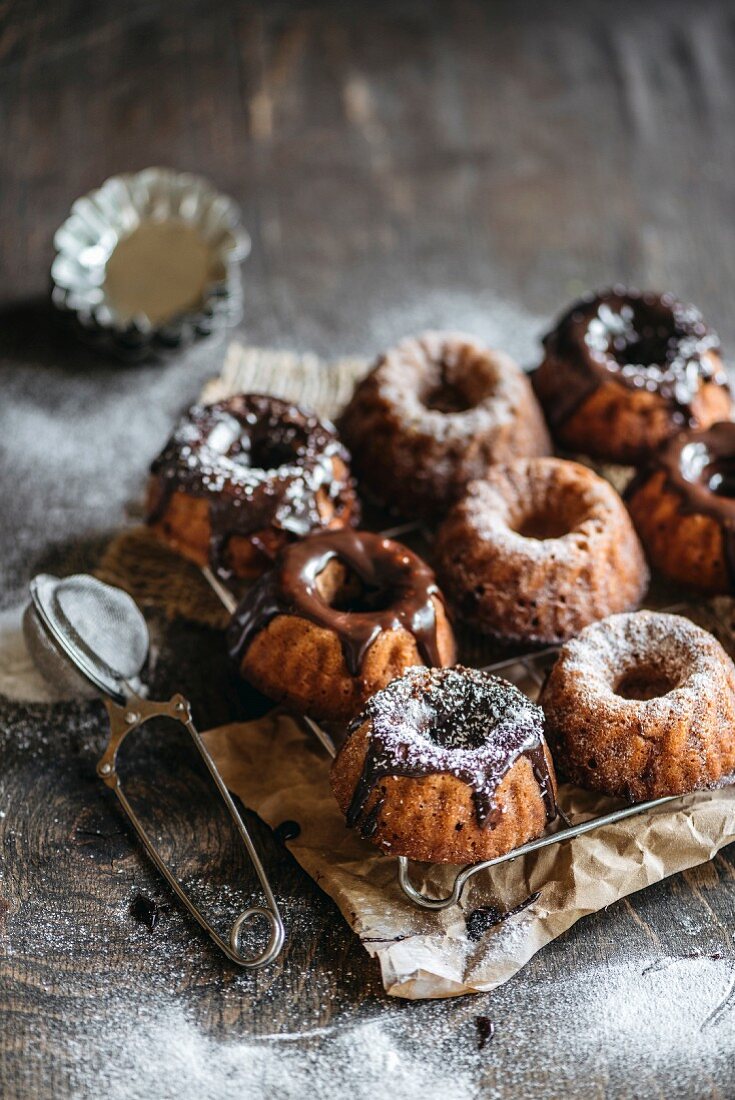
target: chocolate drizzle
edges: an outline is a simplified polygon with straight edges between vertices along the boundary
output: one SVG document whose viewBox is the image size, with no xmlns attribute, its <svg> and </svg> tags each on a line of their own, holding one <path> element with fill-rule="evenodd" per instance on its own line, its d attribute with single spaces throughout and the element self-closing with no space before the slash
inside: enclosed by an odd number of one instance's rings
<svg viewBox="0 0 735 1100">
<path fill-rule="evenodd" d="M 414 635 L 421 658 L 429 665 L 442 665 L 437 642 L 436 619 L 433 599 L 442 599 L 434 575 L 428 565 L 404 546 L 375 534 L 345 529 L 321 533 L 287 547 L 280 554 L 273 569 L 261 577 L 245 596 L 234 615 L 228 633 L 229 652 L 238 665 L 254 636 L 280 613 L 300 616 L 334 632 L 339 638 L 350 675 L 359 675 L 366 652 L 381 632 L 401 628 Z M 321 586 L 331 563 L 340 563 L 345 573 L 330 602 Z"/>
<path fill-rule="evenodd" d="M 602 293 L 585 297 L 573 305 L 544 339 L 545 359 L 533 380 L 552 429 L 559 429 L 603 382 L 613 381 L 633 389 L 657 394 L 671 407 L 673 420 L 682 425 L 694 425 L 693 403 L 704 380 L 727 388 L 727 378 L 720 361 L 718 336 L 705 325 L 700 312 L 693 306 L 679 301 L 669 294 L 658 294 L 617 287 Z"/>
<path fill-rule="evenodd" d="M 249 536 L 266 555 L 273 556 L 267 534 L 273 528 L 297 539 L 325 526 L 318 500 L 326 496 L 331 502 L 329 521 L 348 514 L 355 501 L 350 475 L 336 476 L 335 458 L 347 465 L 350 457 L 338 439 L 332 424 L 276 398 L 257 394 L 238 395 L 213 405 L 192 407 L 176 428 L 161 454 L 152 462 L 151 473 L 157 479 L 158 494 L 147 520 L 152 524 L 163 518 L 174 493 L 179 491 L 208 501 L 211 532 L 210 561 L 220 575 L 228 575 L 225 558 L 227 544 L 232 535 Z"/>
<path fill-rule="evenodd" d="M 667 487 L 679 497 L 679 509 L 682 514 L 703 514 L 715 520 L 721 527 L 731 588 L 735 592 L 735 422 L 720 422 L 706 429 L 682 432 L 662 446 L 652 459 L 648 466 L 638 473 L 626 490 L 626 498 L 630 499 L 640 486 L 656 470 L 664 471 Z"/>
<path fill-rule="evenodd" d="M 546 756 L 543 732 L 543 712 L 511 683 L 481 671 L 458 666 L 449 670 L 413 668 L 372 697 L 350 728 L 350 733 L 369 721 L 369 743 L 363 769 L 346 816 L 348 825 L 359 828 L 363 837 L 374 835 L 381 807 L 380 797 L 367 809 L 372 792 L 387 777 L 419 778 L 437 773 L 453 775 L 471 788 L 476 817 L 480 827 L 494 828 L 502 812 L 496 802 L 497 789 L 510 768 L 523 755 L 529 759 L 550 821 L 556 816 L 554 785 Z"/>
</svg>

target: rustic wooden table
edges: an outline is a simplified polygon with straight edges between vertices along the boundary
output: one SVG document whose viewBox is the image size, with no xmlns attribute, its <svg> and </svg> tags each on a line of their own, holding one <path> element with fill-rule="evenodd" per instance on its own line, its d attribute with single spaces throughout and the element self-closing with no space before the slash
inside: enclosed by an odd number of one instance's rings
<svg viewBox="0 0 735 1100">
<path fill-rule="evenodd" d="M 9 0 L 0 11 L 0 226 L 0 610 L 11 619 L 35 570 L 87 567 L 140 495 L 146 468 L 175 415 L 222 362 L 223 343 L 206 344 L 171 364 L 120 369 L 71 343 L 56 327 L 46 299 L 52 236 L 74 198 L 115 172 L 159 163 L 205 173 L 241 202 L 255 245 L 248 265 L 245 340 L 324 353 L 373 353 L 397 336 L 426 325 L 469 328 L 532 362 L 547 319 L 581 289 L 618 280 L 672 289 L 700 304 L 732 350 L 735 338 L 731 301 L 735 261 L 735 25 L 727 1 L 545 4 L 528 0 L 314 4 L 135 0 L 87 5 Z M 495 994 L 443 1003 L 406 1004 L 384 997 L 375 968 L 332 906 L 269 835 L 263 835 L 289 915 L 290 945 L 275 967 L 251 976 L 227 964 L 175 905 L 150 933 L 129 914 L 137 891 L 154 896 L 157 882 L 94 773 L 103 723 L 98 704 L 24 705 L 0 700 L 0 1091 L 4 1097 L 63 1097 L 378 1096 L 735 1096 L 731 1073 L 735 1048 L 735 864 L 732 852 L 582 921 Z M 243 706 L 215 633 L 175 624 L 153 675 L 156 691 L 189 684 L 201 725 L 223 721 Z M 188 763 L 170 754 L 169 790 L 179 799 L 175 844 L 189 872 L 229 882 L 237 872 Z M 476 1016 L 495 1020 L 496 1038 L 478 1050 Z M 148 777 L 148 795 L 162 798 L 163 783 Z"/>
</svg>

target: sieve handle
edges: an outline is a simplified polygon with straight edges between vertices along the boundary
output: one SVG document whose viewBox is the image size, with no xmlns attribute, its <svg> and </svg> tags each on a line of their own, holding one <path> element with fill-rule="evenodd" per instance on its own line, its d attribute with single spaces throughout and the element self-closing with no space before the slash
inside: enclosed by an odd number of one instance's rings
<svg viewBox="0 0 735 1100">
<path fill-rule="evenodd" d="M 105 698 L 105 704 L 110 720 L 111 733 L 107 747 L 97 766 L 97 774 L 116 795 L 149 856 L 180 901 L 225 955 L 240 966 L 251 969 L 261 967 L 273 961 L 281 951 L 285 938 L 284 923 L 263 866 L 250 834 L 219 773 L 212 757 L 192 721 L 190 704 L 182 695 L 176 694 L 168 702 L 153 702 L 131 694 L 124 707 Z M 233 923 L 228 941 L 222 938 L 188 894 L 160 854 L 121 787 L 116 767 L 117 752 L 128 734 L 154 717 L 166 717 L 177 721 L 187 730 L 217 787 L 249 856 L 266 899 L 266 906 L 249 907 L 239 914 Z M 251 957 L 243 955 L 240 949 L 240 939 L 243 926 L 259 917 L 266 919 L 269 929 L 268 943 L 260 953 Z"/>
</svg>

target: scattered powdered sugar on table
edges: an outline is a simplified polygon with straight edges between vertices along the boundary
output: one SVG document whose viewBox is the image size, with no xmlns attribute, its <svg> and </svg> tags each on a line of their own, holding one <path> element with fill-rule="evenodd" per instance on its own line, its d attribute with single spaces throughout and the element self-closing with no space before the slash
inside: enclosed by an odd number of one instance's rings
<svg viewBox="0 0 735 1100">
<path fill-rule="evenodd" d="M 688 957 L 664 957 L 657 966 L 642 968 L 623 953 L 598 966 L 592 965 L 586 982 L 580 983 L 578 975 L 572 991 L 572 979 L 561 979 L 558 992 L 561 1004 L 569 997 L 580 1002 L 574 1033 L 574 1045 L 580 1057 L 590 1054 L 601 1041 L 605 1043 L 608 1057 L 616 1051 L 621 1062 L 629 1060 L 631 1072 L 640 1069 L 640 1053 L 645 1049 L 649 1075 L 666 1072 L 669 1078 L 674 1077 L 676 1068 L 690 1064 L 694 1048 L 708 1048 L 714 1052 L 722 1045 L 717 1033 L 719 1024 L 732 1029 L 733 1017 L 726 1018 L 725 1007 L 731 995 L 735 978 L 735 959 L 695 953 Z M 584 997 L 585 988 L 595 990 L 594 997 Z"/>
<path fill-rule="evenodd" d="M 108 1036 L 103 1020 L 70 1041 L 67 1052 L 74 1065 L 71 1080 L 79 1095 L 88 1096 L 92 1068 L 97 1092 L 111 1100 L 147 1100 L 151 1097 L 197 1096 L 201 1100 L 220 1100 L 228 1096 L 263 1097 L 272 1100 L 301 1100 L 310 1094 L 323 1100 L 370 1100 L 393 1093 L 397 1096 L 422 1096 L 430 1100 L 464 1100 L 474 1094 L 478 1073 L 476 1056 L 474 1072 L 459 1058 L 450 1058 L 439 1034 L 432 1036 L 433 1051 L 421 1047 L 409 1050 L 398 1029 L 388 1027 L 382 1018 L 354 1024 L 346 1020 L 304 1032 L 270 1033 L 244 1040 L 236 1035 L 226 1041 L 207 1036 L 173 997 L 164 1004 L 115 1017 L 114 1036 Z M 110 1044 L 114 1045 L 114 1058 L 110 1058 Z"/>
<path fill-rule="evenodd" d="M 212 1035 L 197 1017 L 196 1003 L 175 993 L 175 962 L 161 935 L 139 931 L 143 944 L 156 938 L 162 947 L 160 986 L 139 1002 L 114 991 L 81 1006 L 54 1042 L 56 1064 L 76 1097 L 104 1096 L 109 1100 L 146 1100 L 150 1097 L 195 1097 L 199 1100 L 220 1100 L 224 1097 L 266 1097 L 270 1100 L 296 1100 L 311 1095 L 323 1100 L 371 1100 L 388 1095 L 447 1100 L 523 1095 L 549 1100 L 565 1093 L 565 1069 L 601 1059 L 619 1079 L 637 1080 L 640 1095 L 650 1095 L 663 1071 L 670 1080 L 694 1058 L 703 1058 L 708 1071 L 728 1063 L 722 1030 L 732 1026 L 733 958 L 693 950 L 690 956 L 666 956 L 647 966 L 634 950 L 618 944 L 609 959 L 589 960 L 584 973 L 557 971 L 554 982 L 528 982 L 523 1001 L 507 1012 L 505 994 L 453 1003 L 416 1004 L 402 1008 L 369 1002 L 361 1008 L 362 1018 L 337 1015 L 325 1022 L 303 1023 L 282 1031 L 268 1030 L 270 989 L 260 996 L 259 1010 L 263 1031 L 245 1038 L 235 1025 Z M 240 978 L 220 991 L 224 1019 L 243 994 Z M 489 1016 L 495 1027 L 495 1037 L 481 1050 L 477 1040 L 476 1015 Z M 515 1048 L 526 1049 L 532 1039 L 538 1055 L 532 1060 L 514 1058 Z M 43 1056 L 41 1051 L 29 1050 L 29 1059 Z M 500 934 L 514 934 L 510 925 Z"/>
<path fill-rule="evenodd" d="M 13 494 L 12 517 L 0 532 L 3 579 L 0 607 L 17 601 L 33 571 L 47 568 L 46 557 L 89 542 L 100 541 L 123 522 L 128 502 L 142 498 L 149 463 L 166 440 L 176 416 L 195 398 L 205 377 L 217 372 L 224 353 L 223 343 L 194 348 L 170 364 L 149 363 L 131 370 L 105 365 L 84 349 L 79 349 L 75 366 L 60 370 L 50 365 L 13 363 L 0 353 L 0 381 L 4 390 L 0 410 L 0 433 L 7 457 L 6 491 Z M 97 377 L 93 400 L 90 396 L 90 377 Z"/>
<path fill-rule="evenodd" d="M 549 318 L 533 314 L 519 304 L 500 297 L 490 290 L 471 294 L 443 289 L 436 291 L 429 287 L 414 298 L 402 299 L 400 303 L 381 302 L 378 310 L 366 314 L 364 325 L 365 335 L 360 334 L 360 350 L 375 355 L 393 345 L 404 336 L 416 334 L 426 330 L 447 330 L 460 331 L 476 337 L 491 348 L 504 351 L 525 367 L 537 365 L 541 359 L 540 338 L 549 326 Z"/>
<path fill-rule="evenodd" d="M 85 1100 L 100 1096 L 115 1100 L 183 1097 L 210 1100 L 233 1097 L 299 1100 L 310 1095 L 326 1100 L 374 1100 L 392 1091 L 398 1096 L 420 1095 L 428 1100 L 468 1100 L 476 1094 L 484 1062 L 477 1049 L 472 1006 L 465 1008 L 458 1031 L 455 1013 L 442 1011 L 443 1005 L 417 1006 L 413 1013 L 368 997 L 358 1013 L 333 1010 L 320 984 L 325 974 L 313 974 L 307 995 L 283 1029 L 275 1030 L 274 1020 L 283 1018 L 284 990 L 277 974 L 269 986 L 242 972 L 223 974 L 209 963 L 201 938 L 174 906 L 151 933 L 129 914 L 133 892 L 123 905 L 111 906 L 103 920 L 51 912 L 30 950 L 62 968 L 80 950 L 103 966 L 111 921 L 127 925 L 129 959 L 92 977 L 93 996 L 76 996 L 73 1010 L 49 1021 L 48 1044 L 42 1048 L 31 1043 L 24 1056 L 30 1080 L 36 1080 L 32 1063 L 53 1057 L 55 1080 L 66 1094 Z M 237 1020 L 240 1001 L 257 996 L 257 1034 L 244 1035 L 240 1025 L 201 1017 L 196 990 L 217 975 L 222 1020 Z M 147 975 L 145 986 L 129 980 L 141 965 Z M 431 1023 L 431 1042 L 427 1042 L 426 1026 Z M 209 904 L 212 890 L 203 890 Z M 334 969 L 345 967 L 344 958 Z"/>
</svg>

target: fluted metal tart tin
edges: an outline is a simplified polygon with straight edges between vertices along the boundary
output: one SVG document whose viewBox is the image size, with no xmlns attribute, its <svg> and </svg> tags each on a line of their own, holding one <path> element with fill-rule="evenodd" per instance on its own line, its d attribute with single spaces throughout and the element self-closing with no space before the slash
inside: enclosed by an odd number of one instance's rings
<svg viewBox="0 0 735 1100">
<path fill-rule="evenodd" d="M 250 239 L 242 224 L 239 206 L 201 177 L 162 168 L 149 168 L 138 173 L 111 177 L 100 188 L 77 200 L 53 239 L 56 253 L 51 269 L 52 299 L 57 307 L 76 322 L 81 335 L 101 349 L 126 359 L 140 359 L 181 349 L 200 337 L 239 322 L 244 301 L 240 266 L 250 250 Z"/>
</svg>

